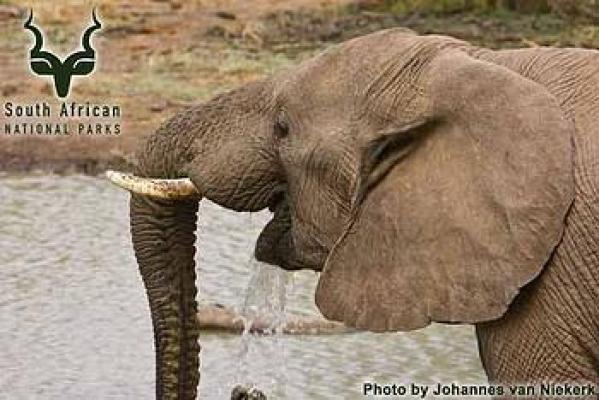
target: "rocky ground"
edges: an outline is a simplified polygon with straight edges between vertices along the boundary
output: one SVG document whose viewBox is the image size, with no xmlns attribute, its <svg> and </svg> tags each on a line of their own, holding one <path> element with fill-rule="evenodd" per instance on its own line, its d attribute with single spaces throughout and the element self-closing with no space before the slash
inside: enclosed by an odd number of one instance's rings
<svg viewBox="0 0 599 400">
<path fill-rule="evenodd" d="M 13 172 L 39 169 L 57 172 L 81 172 L 95 174 L 109 167 L 128 168 L 134 160 L 134 151 L 141 139 L 150 134 L 168 117 L 190 105 L 207 99 L 216 93 L 260 77 L 285 66 L 301 61 L 333 43 L 380 29 L 401 26 L 423 33 L 443 33 L 493 48 L 549 45 L 599 48 L 599 28 L 589 23 L 567 21 L 554 14 L 529 14 L 452 11 L 448 13 L 400 12 L 373 7 L 367 1 L 343 0 L 191 0 L 104 0 L 97 10 L 104 29 L 92 39 L 100 59 L 93 76 L 76 80 L 67 102 L 120 104 L 122 110 L 120 135 L 20 136 L 4 135 L 3 125 L 8 121 L 4 111 L 4 103 L 60 103 L 54 96 L 50 80 L 31 75 L 28 64 L 28 53 L 33 36 L 22 28 L 30 7 L 34 8 L 35 23 L 45 34 L 47 47 L 64 55 L 78 48 L 81 32 L 89 24 L 91 3 L 71 0 L 53 1 L 0 1 L 0 108 L 0 170 Z"/>
</svg>

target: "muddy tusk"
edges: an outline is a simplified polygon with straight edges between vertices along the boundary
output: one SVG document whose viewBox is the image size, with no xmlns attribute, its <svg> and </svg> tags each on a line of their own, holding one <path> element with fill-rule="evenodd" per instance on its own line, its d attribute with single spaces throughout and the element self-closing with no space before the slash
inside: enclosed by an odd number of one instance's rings
<svg viewBox="0 0 599 400">
<path fill-rule="evenodd" d="M 117 186 L 134 193 L 162 199 L 181 199 L 197 197 L 200 196 L 198 190 L 189 178 L 175 179 L 142 178 L 131 174 L 127 174 L 116 171 L 107 170 L 105 174 L 107 179 Z"/>
</svg>

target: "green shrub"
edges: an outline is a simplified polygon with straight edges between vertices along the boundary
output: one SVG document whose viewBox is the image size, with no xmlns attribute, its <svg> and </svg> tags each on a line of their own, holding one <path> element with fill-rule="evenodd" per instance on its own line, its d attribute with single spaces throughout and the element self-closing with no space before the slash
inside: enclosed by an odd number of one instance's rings
<svg viewBox="0 0 599 400">
<path fill-rule="evenodd" d="M 386 11 L 394 13 L 401 14 L 416 12 L 421 13 L 433 13 L 440 14 L 466 11 L 485 12 L 507 10 L 530 13 L 528 12 L 539 13 L 546 12 L 550 9 L 547 0 L 384 0 L 372 1 L 365 2 L 372 8 L 381 11 Z"/>
</svg>

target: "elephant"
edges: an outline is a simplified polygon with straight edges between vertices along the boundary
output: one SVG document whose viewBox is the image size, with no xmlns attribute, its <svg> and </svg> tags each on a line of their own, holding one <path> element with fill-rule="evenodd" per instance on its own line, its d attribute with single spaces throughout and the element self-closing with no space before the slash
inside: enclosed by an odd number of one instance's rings
<svg viewBox="0 0 599 400">
<path fill-rule="evenodd" d="M 141 146 L 133 174 L 109 171 L 110 180 L 131 192 L 130 217 L 133 246 L 148 295 L 155 334 L 157 399 L 191 399 L 197 397 L 199 343 L 196 318 L 194 244 L 198 203 L 203 198 L 239 212 L 269 209 L 273 214 L 256 241 L 255 258 L 287 270 L 310 269 L 320 273 L 314 300 L 324 316 L 353 328 L 375 332 L 412 331 L 433 323 L 474 324 L 482 363 L 490 382 L 499 384 L 557 382 L 578 382 L 589 385 L 588 399 L 599 382 L 599 82 L 599 52 L 593 50 L 546 48 L 488 50 L 454 38 L 389 29 L 345 41 L 304 62 L 222 94 L 173 116 Z"/>
</svg>

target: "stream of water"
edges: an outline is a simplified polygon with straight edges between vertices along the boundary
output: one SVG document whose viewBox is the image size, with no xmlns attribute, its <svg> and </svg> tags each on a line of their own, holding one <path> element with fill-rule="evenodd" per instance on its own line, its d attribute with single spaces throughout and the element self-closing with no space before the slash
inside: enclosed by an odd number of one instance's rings
<svg viewBox="0 0 599 400">
<path fill-rule="evenodd" d="M 154 399 L 154 357 L 150 318 L 144 292 L 130 244 L 128 216 L 128 195 L 101 179 L 79 176 L 26 175 L 0 177 L 0 399 Z M 369 381 L 385 383 L 416 381 L 420 383 L 451 382 L 476 383 L 485 382 L 477 351 L 473 327 L 434 325 L 416 332 L 383 334 L 359 333 L 320 336 L 201 334 L 201 399 L 225 400 L 237 383 L 255 384 L 273 399 L 361 399 L 362 383 Z M 250 260 L 255 239 L 270 213 L 238 214 L 204 201 L 200 208 L 198 236 L 198 281 L 200 288 L 200 303 L 220 303 L 237 309 L 247 318 L 266 312 L 275 317 L 274 331 L 286 315 L 317 315 L 313 297 L 317 276 L 309 270 L 288 274 Z"/>
</svg>

